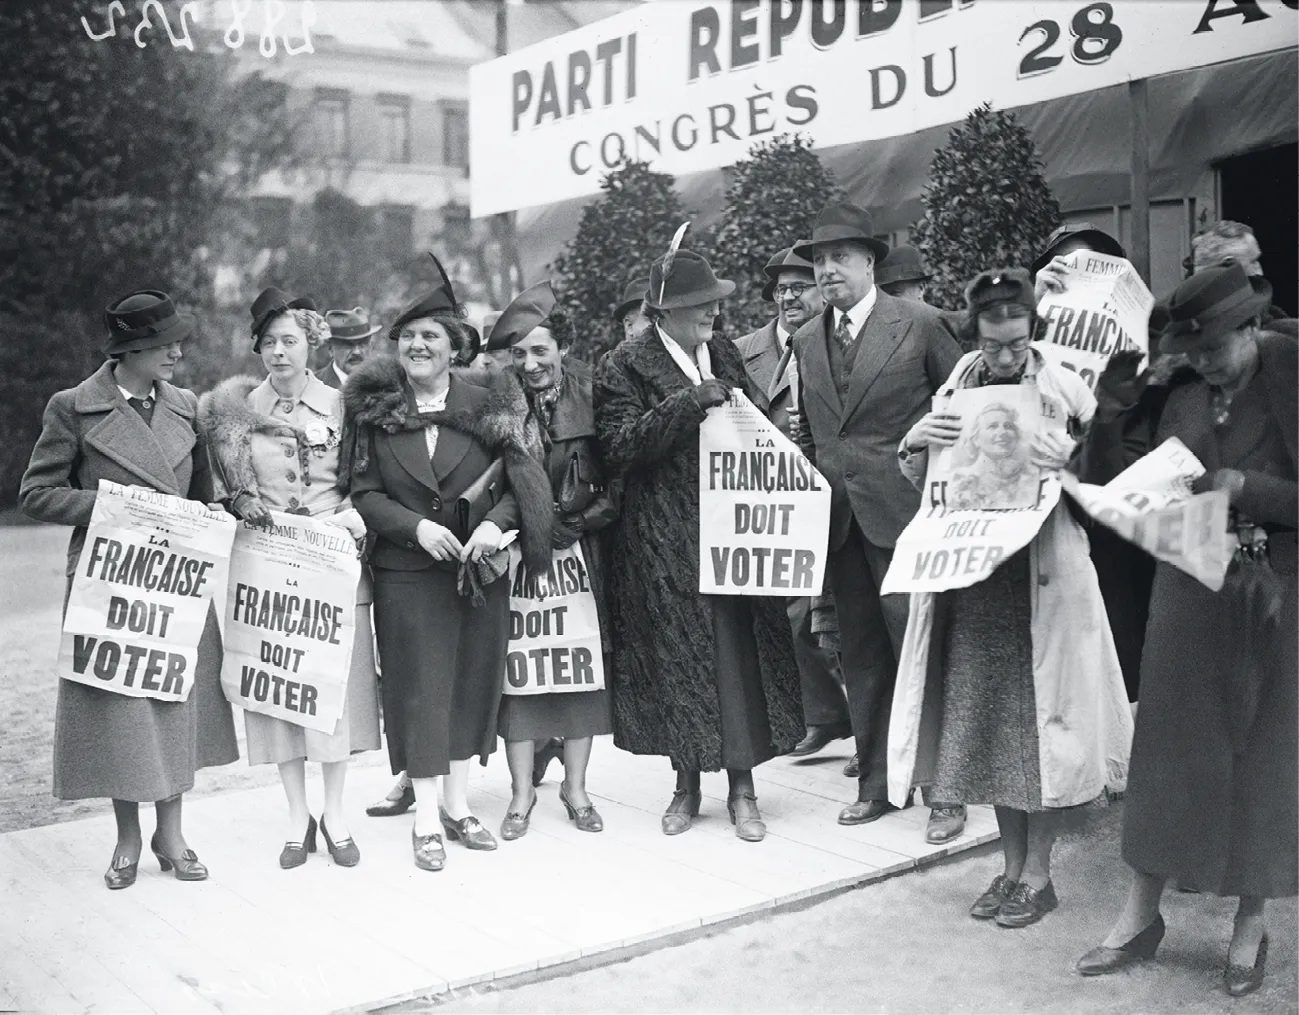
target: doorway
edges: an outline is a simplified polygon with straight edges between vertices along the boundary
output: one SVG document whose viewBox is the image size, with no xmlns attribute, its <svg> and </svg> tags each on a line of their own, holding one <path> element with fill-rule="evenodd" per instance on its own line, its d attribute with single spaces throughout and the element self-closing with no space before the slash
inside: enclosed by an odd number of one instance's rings
<svg viewBox="0 0 1299 1015">
<path fill-rule="evenodd" d="M 1299 144 L 1288 144 L 1227 159 L 1218 166 L 1221 198 L 1220 218 L 1241 222 L 1252 228 L 1260 246 L 1264 274 L 1274 289 L 1273 302 L 1292 316 L 1299 316 L 1299 201 L 1296 196 L 1299 185 Z"/>
</svg>

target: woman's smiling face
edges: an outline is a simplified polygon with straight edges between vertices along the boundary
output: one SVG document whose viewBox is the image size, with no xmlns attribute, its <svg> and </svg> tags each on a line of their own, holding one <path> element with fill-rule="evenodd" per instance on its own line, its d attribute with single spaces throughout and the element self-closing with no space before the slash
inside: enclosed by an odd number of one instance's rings
<svg viewBox="0 0 1299 1015">
<path fill-rule="evenodd" d="M 994 410 L 988 412 L 981 420 L 979 433 L 976 445 L 981 453 L 994 460 L 1003 460 L 1012 457 L 1018 448 L 1021 435 L 1014 413 L 1006 410 Z"/>
<path fill-rule="evenodd" d="M 418 382 L 430 382 L 448 372 L 454 350 L 449 334 L 441 323 L 431 318 L 420 318 L 403 325 L 397 339 L 398 359 L 409 379 Z"/>
</svg>

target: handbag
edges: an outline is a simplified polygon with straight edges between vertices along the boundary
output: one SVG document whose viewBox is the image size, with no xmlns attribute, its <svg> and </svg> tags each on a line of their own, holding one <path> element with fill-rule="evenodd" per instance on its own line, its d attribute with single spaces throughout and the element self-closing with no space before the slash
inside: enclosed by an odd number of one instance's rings
<svg viewBox="0 0 1299 1015">
<path fill-rule="evenodd" d="M 559 509 L 564 513 L 577 513 L 586 509 L 603 490 L 603 485 L 598 482 L 599 477 L 590 458 L 580 448 L 571 452 L 561 483 L 558 500 Z"/>
<path fill-rule="evenodd" d="M 457 498 L 452 510 L 456 526 L 467 538 L 484 519 L 489 511 L 500 502 L 505 490 L 505 468 L 503 459 L 497 458 L 487 470 Z"/>
</svg>

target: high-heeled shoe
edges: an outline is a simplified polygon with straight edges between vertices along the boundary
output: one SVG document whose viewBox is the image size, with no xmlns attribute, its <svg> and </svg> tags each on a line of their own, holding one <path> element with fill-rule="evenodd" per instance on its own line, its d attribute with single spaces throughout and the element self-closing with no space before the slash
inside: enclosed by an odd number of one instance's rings
<svg viewBox="0 0 1299 1015">
<path fill-rule="evenodd" d="M 1166 930 L 1162 914 L 1158 914 L 1154 921 L 1124 944 L 1117 947 L 1098 946 L 1081 956 L 1076 965 L 1077 972 L 1084 976 L 1106 975 L 1141 961 L 1153 958 Z"/>
<path fill-rule="evenodd" d="M 552 760 L 558 759 L 562 761 L 564 748 L 562 738 L 551 738 L 546 745 L 535 752 L 533 768 L 532 783 L 534 788 L 539 787 L 543 780 L 547 769 Z"/>
<path fill-rule="evenodd" d="M 462 841 L 466 847 L 472 850 L 490 851 L 498 848 L 498 842 L 474 815 L 458 820 L 452 819 L 446 811 L 439 807 L 439 818 L 450 841 Z"/>
<path fill-rule="evenodd" d="M 745 791 L 739 794 L 728 798 L 727 807 L 731 822 L 735 827 L 737 837 L 744 841 L 757 842 L 762 841 L 765 837 L 767 829 L 758 812 L 755 794 Z M 737 819 L 736 804 L 740 801 L 745 801 L 753 805 L 754 816 Z"/>
<path fill-rule="evenodd" d="M 428 871 L 440 871 L 444 867 L 446 856 L 441 836 L 435 833 L 430 835 L 420 836 L 412 829 L 412 842 L 415 865 L 419 868 Z"/>
<path fill-rule="evenodd" d="M 344 838 L 335 843 L 331 838 L 326 827 L 325 820 L 322 813 L 319 828 L 325 839 L 328 850 L 335 864 L 342 867 L 353 867 L 360 863 L 360 852 L 352 837 Z"/>
<path fill-rule="evenodd" d="M 132 861 L 124 855 L 115 854 L 109 868 L 103 876 L 108 890 L 118 890 L 127 888 L 133 885 L 137 879 L 139 860 Z"/>
<path fill-rule="evenodd" d="M 309 822 L 305 833 L 301 841 L 286 841 L 279 857 L 279 864 L 282 869 L 293 869 L 306 863 L 309 853 L 316 852 L 317 847 L 316 840 L 317 823 L 314 816 L 309 816 Z"/>
<path fill-rule="evenodd" d="M 526 811 L 522 813 L 511 811 L 506 814 L 500 827 L 501 838 L 507 841 L 513 841 L 526 835 L 530 824 L 530 816 L 537 803 L 537 795 L 534 791 L 533 798 Z"/>
<path fill-rule="evenodd" d="M 1268 948 L 1268 935 L 1264 933 L 1260 942 L 1254 964 L 1250 966 L 1242 966 L 1229 963 L 1223 973 L 1225 989 L 1231 997 L 1242 997 L 1258 989 L 1263 982 Z"/>
<path fill-rule="evenodd" d="M 559 791 L 559 798 L 565 809 L 568 816 L 575 824 L 578 830 L 589 832 L 602 832 L 604 827 L 602 818 L 594 806 L 589 805 L 579 808 L 574 806 L 569 799 L 562 782 Z"/>
<path fill-rule="evenodd" d="M 700 810 L 702 795 L 700 790 L 690 790 L 676 789 L 666 811 L 661 818 L 661 827 L 664 835 L 675 835 L 683 833 L 691 828 L 693 818 L 698 816 Z"/>
<path fill-rule="evenodd" d="M 183 881 L 205 881 L 209 875 L 208 869 L 199 861 L 195 852 L 187 847 L 179 856 L 170 856 L 161 852 L 156 833 L 151 838 L 150 847 L 158 862 L 162 871 L 167 872 L 174 868 L 176 879 Z"/>
</svg>

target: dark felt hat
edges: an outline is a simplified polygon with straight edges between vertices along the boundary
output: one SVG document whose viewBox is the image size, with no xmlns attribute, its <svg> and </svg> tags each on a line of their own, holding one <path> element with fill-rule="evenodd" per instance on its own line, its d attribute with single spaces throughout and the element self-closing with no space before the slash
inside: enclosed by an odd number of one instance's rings
<svg viewBox="0 0 1299 1015">
<path fill-rule="evenodd" d="M 620 321 L 626 313 L 642 304 L 647 294 L 649 283 L 648 276 L 633 278 L 626 286 L 624 290 L 622 300 L 615 309 L 611 318 L 616 322 Z"/>
<path fill-rule="evenodd" d="M 842 241 L 853 241 L 861 243 L 871 249 L 877 261 L 887 256 L 889 249 L 887 244 L 875 238 L 872 218 L 864 208 L 845 202 L 832 202 L 824 207 L 818 215 L 810 241 L 801 241 L 793 247 L 793 252 L 804 259 L 813 260 L 815 244 Z"/>
<path fill-rule="evenodd" d="M 1091 248 L 1099 252 L 1118 257 L 1126 257 L 1126 252 L 1118 240 L 1089 222 L 1060 225 L 1049 235 L 1042 251 L 1031 265 L 1031 271 L 1034 276 L 1055 256 L 1058 248 L 1071 239 L 1080 239 L 1086 241 Z"/>
<path fill-rule="evenodd" d="M 1024 268 L 1013 267 L 989 270 L 978 275 L 966 288 L 966 299 L 968 311 L 972 315 L 980 313 L 1000 304 L 1018 304 L 1034 311 L 1036 304 L 1033 282 L 1028 272 Z"/>
<path fill-rule="evenodd" d="M 105 310 L 104 321 L 108 334 L 104 347 L 105 354 L 115 355 L 161 347 L 186 338 L 191 334 L 195 321 L 194 316 L 178 314 L 169 296 L 159 290 L 137 290 L 113 302 Z"/>
<path fill-rule="evenodd" d="M 488 337 L 486 345 L 487 352 L 508 348 L 526 337 L 547 319 L 557 303 L 557 298 L 549 281 L 544 281 L 526 289 L 512 300 L 495 323 Z"/>
<path fill-rule="evenodd" d="M 875 269 L 875 283 L 881 286 L 904 282 L 927 282 L 933 277 L 925 270 L 919 250 L 915 246 L 904 245 L 893 248 Z"/>
<path fill-rule="evenodd" d="M 357 342 L 368 339 L 382 330 L 380 325 L 369 325 L 368 316 L 363 308 L 357 307 L 350 310 L 335 309 L 327 310 L 324 317 L 330 331 L 330 339 L 345 342 Z"/>
<path fill-rule="evenodd" d="M 1160 351 L 1166 353 L 1184 353 L 1211 342 L 1240 327 L 1252 318 L 1262 314 L 1271 305 L 1272 287 L 1260 276 L 1250 276 L 1238 261 L 1228 260 L 1220 264 L 1203 269 L 1181 283 L 1166 300 L 1168 320 L 1160 340 Z"/>
<path fill-rule="evenodd" d="M 646 302 L 657 309 L 670 309 L 700 305 L 729 296 L 735 290 L 735 284 L 729 280 L 717 278 L 707 260 L 691 250 L 679 249 L 674 252 L 662 255 L 652 263 Z"/>
<path fill-rule="evenodd" d="M 795 247 L 788 247 L 779 251 L 769 259 L 763 270 L 768 280 L 764 285 L 761 294 L 763 300 L 769 302 L 774 301 L 774 289 L 779 276 L 783 272 L 795 271 L 806 274 L 810 278 L 814 278 L 814 268 L 811 262 L 795 253 Z M 810 242 L 805 240 L 798 240 L 795 246 Z"/>
<path fill-rule="evenodd" d="M 389 340 L 396 341 L 403 327 L 412 321 L 437 315 L 448 316 L 457 319 L 470 337 L 470 347 L 460 352 L 459 358 L 462 363 L 471 362 L 479 353 L 482 343 L 478 330 L 465 322 L 463 309 L 457 298 L 451 281 L 437 257 L 430 250 L 429 254 L 440 277 L 440 283 L 430 292 L 414 301 L 405 308 L 390 327 L 387 334 Z"/>
<path fill-rule="evenodd" d="M 253 320 L 251 335 L 255 347 L 259 340 L 262 332 L 276 315 L 291 309 L 302 309 L 316 311 L 317 307 L 313 300 L 308 297 L 293 297 L 276 287 L 270 287 L 265 289 L 257 296 L 250 309 Z"/>
</svg>

